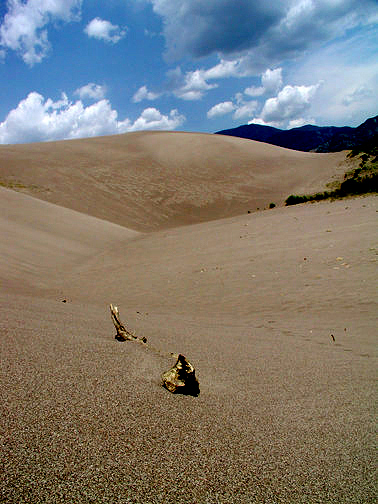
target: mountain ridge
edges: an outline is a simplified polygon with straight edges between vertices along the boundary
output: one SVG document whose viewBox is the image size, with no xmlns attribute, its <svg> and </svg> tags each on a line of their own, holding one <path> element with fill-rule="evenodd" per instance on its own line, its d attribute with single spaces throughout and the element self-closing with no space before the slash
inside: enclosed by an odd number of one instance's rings
<svg viewBox="0 0 378 504">
<path fill-rule="evenodd" d="M 378 115 L 368 119 L 360 125 L 354 128 L 347 126 L 342 127 L 330 126 L 319 126 L 308 124 L 300 127 L 284 130 L 269 126 L 254 124 L 241 125 L 235 128 L 227 129 L 216 132 L 216 134 L 233 136 L 241 138 L 263 142 L 282 147 L 305 152 L 318 152 L 322 153 L 331 152 L 337 152 L 352 149 L 360 145 L 370 139 L 378 135 Z"/>
</svg>

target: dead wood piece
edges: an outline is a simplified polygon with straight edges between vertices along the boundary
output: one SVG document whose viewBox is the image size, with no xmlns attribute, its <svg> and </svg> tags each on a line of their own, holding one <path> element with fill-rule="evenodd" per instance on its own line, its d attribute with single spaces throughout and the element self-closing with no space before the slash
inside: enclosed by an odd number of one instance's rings
<svg viewBox="0 0 378 504">
<path fill-rule="evenodd" d="M 168 371 L 162 374 L 163 386 L 172 393 L 184 394 L 187 395 L 198 396 L 200 392 L 198 380 L 195 375 L 195 370 L 191 363 L 181 354 L 168 354 L 177 358 L 176 364 Z M 147 344 L 147 340 L 145 337 L 139 338 L 127 330 L 120 320 L 118 308 L 110 303 L 110 308 L 112 320 L 117 332 L 115 339 L 119 341 L 135 341 L 143 345 L 145 349 L 151 351 L 160 356 L 166 356 L 165 352 L 162 352 L 155 348 Z"/>
<path fill-rule="evenodd" d="M 119 312 L 117 306 L 112 306 L 114 305 L 110 304 L 110 308 L 112 320 L 117 332 L 115 339 L 119 341 L 128 341 L 137 340 L 137 337 L 126 329 L 124 325 L 121 322 L 119 316 Z"/>
<path fill-rule="evenodd" d="M 187 395 L 198 396 L 200 392 L 198 380 L 195 375 L 195 370 L 191 363 L 182 355 L 180 354 L 176 363 L 170 370 L 162 374 L 163 386 L 172 393 L 178 393 Z"/>
</svg>

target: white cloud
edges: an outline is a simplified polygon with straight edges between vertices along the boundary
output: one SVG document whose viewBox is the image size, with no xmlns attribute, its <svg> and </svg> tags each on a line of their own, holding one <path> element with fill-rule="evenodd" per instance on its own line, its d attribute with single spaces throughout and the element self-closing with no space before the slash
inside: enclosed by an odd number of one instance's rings
<svg viewBox="0 0 378 504">
<path fill-rule="evenodd" d="M 104 98 L 106 93 L 106 87 L 92 83 L 90 83 L 78 89 L 73 93 L 78 96 L 82 99 L 88 98 L 98 100 L 100 100 Z"/>
<path fill-rule="evenodd" d="M 206 92 L 210 90 L 218 87 L 218 83 L 211 84 L 207 81 L 211 80 L 235 77 L 239 78 L 251 75 L 255 72 L 248 61 L 246 64 L 246 58 L 242 57 L 231 60 L 220 59 L 220 63 L 208 69 L 197 69 L 183 74 L 179 67 L 168 72 L 168 83 L 167 88 L 171 92 L 178 98 L 186 100 L 198 100 L 202 99 Z M 282 84 L 282 69 L 278 68 L 274 70 L 267 69 L 262 75 L 263 87 L 255 88 L 252 87 L 245 90 L 245 94 L 252 96 L 260 96 L 266 93 L 271 93 L 276 91 Z M 144 98 L 147 91 L 144 86 L 139 90 L 135 96 L 139 97 L 139 93 Z"/>
<path fill-rule="evenodd" d="M 128 118 L 119 122 L 117 110 L 113 110 L 108 100 L 103 99 L 87 107 L 79 100 L 74 103 L 70 102 L 65 94 L 56 102 L 50 99 L 46 99 L 36 92 L 32 92 L 11 111 L 0 125 L 0 143 L 20 143 L 46 141 L 87 137 L 122 133 L 144 129 L 175 129 L 184 122 L 185 117 L 179 114 L 176 110 L 172 110 L 169 115 L 164 115 L 156 109 L 152 108 L 145 109 L 139 118 L 132 122 Z"/>
<path fill-rule="evenodd" d="M 126 28 L 121 28 L 117 25 L 114 25 L 110 22 L 106 20 L 96 17 L 88 23 L 84 31 L 89 37 L 98 39 L 106 42 L 115 43 L 119 42 L 126 34 Z"/>
<path fill-rule="evenodd" d="M 240 119 L 253 116 L 256 112 L 258 106 L 258 102 L 256 101 L 252 101 L 241 104 L 237 107 L 233 115 L 234 119 Z"/>
<path fill-rule="evenodd" d="M 75 138 L 108 134 L 113 133 L 117 126 L 117 112 L 111 109 L 109 102 L 105 100 L 100 101 L 88 107 L 84 107 L 81 101 L 70 103 L 64 94 L 59 102 L 54 102 L 50 99 L 45 100 L 43 96 L 35 92 L 31 92 L 26 98 L 20 102 L 16 109 L 12 110 L 0 125 L 0 143 L 18 143 L 53 140 L 67 138 Z"/>
<path fill-rule="evenodd" d="M 221 59 L 220 63 L 208 69 L 197 69 L 183 74 L 180 67 L 167 71 L 168 82 L 166 86 L 168 92 L 172 92 L 178 98 L 189 101 L 193 101 L 202 99 L 206 92 L 219 86 L 216 83 L 210 84 L 208 80 L 221 79 L 231 77 L 244 77 L 245 73 L 240 67 L 242 59 L 227 60 Z"/>
<path fill-rule="evenodd" d="M 209 80 L 210 79 L 229 78 L 227 77 L 243 76 L 240 70 L 240 65 L 241 61 L 240 59 L 228 60 L 221 59 L 220 63 L 209 69 L 204 72 L 204 78 Z"/>
<path fill-rule="evenodd" d="M 148 90 L 146 86 L 141 86 L 134 95 L 132 99 L 133 102 L 136 103 L 140 102 L 144 100 L 149 100 L 151 101 L 157 99 L 160 95 L 160 94 L 149 91 Z"/>
<path fill-rule="evenodd" d="M 236 119 L 241 119 L 247 117 L 251 117 L 256 112 L 258 105 L 258 101 L 252 101 L 246 102 L 241 99 L 241 94 L 237 94 L 236 98 L 236 105 L 231 101 L 222 102 L 215 105 L 207 112 L 207 117 L 211 119 L 220 116 L 228 114 L 234 111 L 233 118 Z"/>
<path fill-rule="evenodd" d="M 262 74 L 261 79 L 261 87 L 255 87 L 253 86 L 245 89 L 244 92 L 246 95 L 255 97 L 256 96 L 261 96 L 265 94 L 273 94 L 277 92 L 282 86 L 282 68 L 278 68 L 273 70 L 268 69 Z"/>
<path fill-rule="evenodd" d="M 276 93 L 282 86 L 282 68 L 277 68 L 273 70 L 267 69 L 262 75 L 261 80 L 262 86 L 266 93 Z"/>
<path fill-rule="evenodd" d="M 219 103 L 213 106 L 207 113 L 207 117 L 209 118 L 213 118 L 215 117 L 224 115 L 229 113 L 233 111 L 235 107 L 233 103 L 230 101 L 225 102 Z"/>
<path fill-rule="evenodd" d="M 174 80 L 177 81 L 173 92 L 178 98 L 189 101 L 192 100 L 199 100 L 203 97 L 205 92 L 219 86 L 216 84 L 209 84 L 206 80 L 205 75 L 205 71 L 201 70 L 197 70 L 188 72 L 182 77 L 180 68 L 170 73 L 170 75 L 174 75 Z"/>
<path fill-rule="evenodd" d="M 8 11 L 5 16 L 3 23 L 0 27 L 0 44 L 3 48 L 14 50 L 20 54 L 25 63 L 31 66 L 42 61 L 46 56 L 50 48 L 46 26 L 51 22 L 62 21 L 68 22 L 78 20 L 80 16 L 80 11 L 82 0 L 27 0 L 26 3 L 20 0 L 12 0 L 8 2 Z"/>
<path fill-rule="evenodd" d="M 184 116 L 179 114 L 176 109 L 170 111 L 169 115 L 163 115 L 160 111 L 155 108 L 148 108 L 143 111 L 141 115 L 133 124 L 128 127 L 127 131 L 135 131 L 151 129 L 156 130 L 173 130 L 180 126 L 185 120 Z"/>
<path fill-rule="evenodd" d="M 289 121 L 288 125 L 288 129 L 301 127 L 302 126 L 306 124 L 313 123 L 314 123 L 314 120 L 301 118 L 297 118 L 299 119 L 296 119 Z"/>
<path fill-rule="evenodd" d="M 233 117 L 236 120 L 254 117 L 259 106 L 259 104 L 257 100 L 245 101 L 243 93 L 238 92 L 234 98 L 234 102 L 228 101 L 220 103 L 212 107 L 207 113 L 207 117 L 211 118 L 229 113 L 234 112 Z M 268 93 L 277 92 L 282 85 L 282 68 L 278 68 L 274 70 L 268 69 L 261 75 L 262 87 L 252 87 L 244 90 L 244 94 L 252 96 L 261 96 Z M 265 121 L 262 117 L 261 121 Z"/>
<path fill-rule="evenodd" d="M 231 59 L 227 59 L 220 58 L 220 62 L 214 66 L 207 69 L 198 69 L 197 72 L 199 72 L 204 80 L 208 80 L 221 79 L 233 77 L 240 78 L 245 77 L 256 74 L 256 69 L 251 63 L 248 56 L 244 56 Z M 259 64 L 259 69 L 261 66 Z"/>
<path fill-rule="evenodd" d="M 311 100 L 315 94 L 320 84 L 315 85 L 305 86 L 295 86 L 287 85 L 280 91 L 276 97 L 267 99 L 260 115 L 262 120 L 266 123 L 280 125 L 284 124 L 286 121 L 290 121 L 301 118 L 305 112 L 309 110 L 311 106 Z"/>
<path fill-rule="evenodd" d="M 261 86 L 259 87 L 252 86 L 247 88 L 244 91 L 245 94 L 249 96 L 254 97 L 262 96 L 265 92 L 265 91 L 264 87 Z"/>
<path fill-rule="evenodd" d="M 255 117 L 248 121 L 248 124 L 256 124 L 264 126 L 267 126 L 278 127 L 279 125 L 275 123 L 266 122 L 260 117 Z"/>
</svg>

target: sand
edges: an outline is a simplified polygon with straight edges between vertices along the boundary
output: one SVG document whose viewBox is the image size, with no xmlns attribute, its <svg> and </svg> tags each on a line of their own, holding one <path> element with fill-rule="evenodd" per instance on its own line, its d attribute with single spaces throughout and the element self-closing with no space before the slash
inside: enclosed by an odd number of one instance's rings
<svg viewBox="0 0 378 504">
<path fill-rule="evenodd" d="M 289 193 L 301 193 L 324 188 L 326 183 L 336 179 L 345 171 L 345 153 L 318 154 L 295 151 L 248 140 L 217 135 L 175 132 L 138 132 L 129 134 L 67 141 L 20 145 L 0 145 L 0 185 L 22 191 L 44 200 L 133 229 L 151 231 L 238 215 L 268 207 L 271 202 L 281 206 Z"/>
<path fill-rule="evenodd" d="M 90 189 L 98 196 L 102 191 L 96 175 L 88 178 L 88 186 L 78 186 L 76 169 L 67 162 L 65 177 L 38 167 L 36 151 L 52 158 L 63 143 L 6 147 L 10 169 L 12 148 L 14 153 L 13 176 L 26 186 L 20 157 L 35 162 L 29 171 L 51 188 L 55 182 L 62 200 L 51 201 L 32 189 L 18 188 L 33 195 L 0 188 L 0 246 L 1 424 L 2 502 L 13 503 L 307 503 L 375 503 L 375 436 L 377 199 L 373 196 L 278 208 L 247 214 L 240 189 L 235 181 L 234 205 L 225 219 L 219 202 L 211 208 L 198 203 L 199 211 L 188 215 L 179 198 L 196 200 L 192 193 L 183 196 L 184 182 L 172 181 L 167 171 L 161 181 L 163 188 L 173 184 L 175 203 L 169 216 L 163 203 L 151 218 L 146 187 L 134 192 L 123 203 L 122 218 L 111 220 L 121 207 L 109 188 L 106 210 L 95 200 L 91 202 Z M 175 362 L 167 353 L 182 352 L 195 366 L 202 391 L 198 397 L 173 395 L 161 387 L 160 376 Z M 108 308 L 110 302 L 118 305 L 123 323 L 163 352 L 159 355 L 132 342 L 117 343 Z M 310 154 L 330 163 L 327 170 L 313 180 L 312 188 L 341 168 L 324 155 Z M 159 154 L 159 134 L 130 135 L 145 143 Z M 300 187 L 304 160 L 292 174 L 293 186 Z M 81 141 L 90 154 L 92 143 L 122 140 L 113 137 Z M 200 176 L 189 162 L 185 176 L 194 182 Z M 202 178 L 197 185 L 199 200 L 209 189 Z M 188 153 L 196 136 L 189 134 L 171 134 L 189 139 Z M 224 174 L 214 184 L 233 186 Z M 264 144 L 251 143 L 263 151 L 266 164 L 269 157 Z M 269 201 L 271 194 L 260 187 L 260 198 Z M 247 186 L 253 178 L 252 167 L 245 177 Z M 220 168 L 214 164 L 207 171 L 214 174 Z M 88 208 L 77 213 L 74 203 Z M 279 182 L 279 175 L 265 178 Z"/>
</svg>

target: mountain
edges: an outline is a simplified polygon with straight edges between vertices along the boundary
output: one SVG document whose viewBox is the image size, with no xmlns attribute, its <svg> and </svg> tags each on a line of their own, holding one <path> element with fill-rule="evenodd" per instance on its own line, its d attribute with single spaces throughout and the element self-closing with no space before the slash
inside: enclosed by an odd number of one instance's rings
<svg viewBox="0 0 378 504">
<path fill-rule="evenodd" d="M 367 120 L 359 126 L 355 128 L 351 127 L 321 127 L 313 125 L 306 125 L 301 127 L 285 130 L 256 124 L 244 125 L 238 127 L 217 132 L 217 134 L 233 136 L 267 143 L 295 150 L 303 151 L 324 152 L 336 152 L 344 150 L 352 149 L 378 134 L 378 115 Z"/>
</svg>

